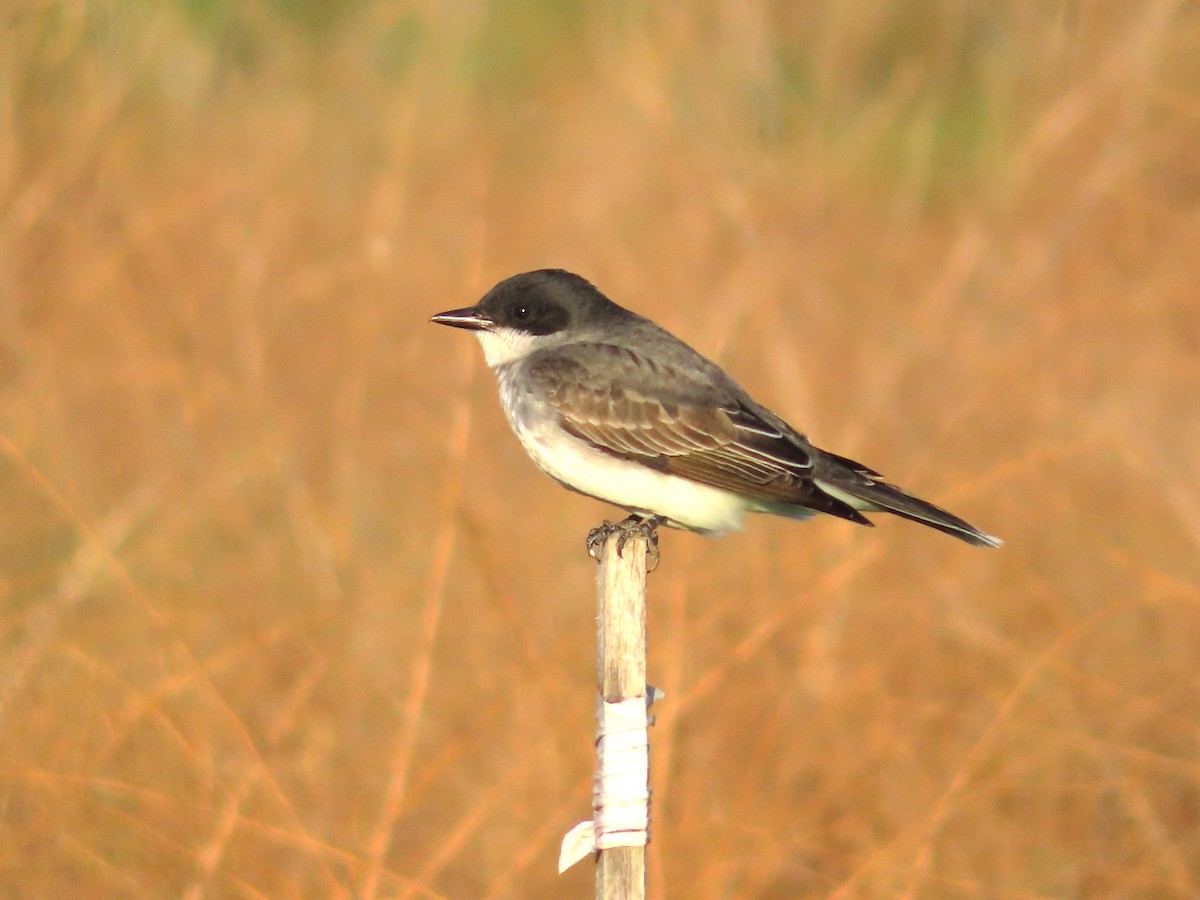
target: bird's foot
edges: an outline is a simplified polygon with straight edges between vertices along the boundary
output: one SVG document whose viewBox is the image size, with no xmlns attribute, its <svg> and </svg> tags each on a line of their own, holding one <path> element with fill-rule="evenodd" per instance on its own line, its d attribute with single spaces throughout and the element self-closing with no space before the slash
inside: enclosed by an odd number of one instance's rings
<svg viewBox="0 0 1200 900">
<path fill-rule="evenodd" d="M 616 523 L 607 521 L 589 532 L 586 544 L 589 554 L 599 562 L 602 548 L 610 536 L 617 535 L 616 551 L 620 557 L 626 543 L 633 537 L 644 537 L 647 542 L 647 573 L 652 572 L 657 566 L 660 558 L 657 528 L 666 521 L 663 517 L 655 515 L 646 515 L 632 514 L 625 519 Z"/>
</svg>

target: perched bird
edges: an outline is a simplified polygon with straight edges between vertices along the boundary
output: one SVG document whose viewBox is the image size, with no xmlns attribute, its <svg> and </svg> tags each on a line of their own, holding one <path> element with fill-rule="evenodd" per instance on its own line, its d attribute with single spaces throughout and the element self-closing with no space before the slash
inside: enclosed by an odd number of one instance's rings
<svg viewBox="0 0 1200 900">
<path fill-rule="evenodd" d="M 474 306 L 436 314 L 431 321 L 476 332 L 487 363 L 498 377 L 502 407 L 516 436 L 537 466 L 565 487 L 630 510 L 634 522 L 666 525 L 712 535 L 740 528 L 746 512 L 765 512 L 803 520 L 819 512 L 871 526 L 863 512 L 888 512 L 944 532 L 974 545 L 998 547 L 1001 541 L 948 512 L 883 481 L 878 472 L 850 459 L 817 448 L 800 432 L 751 397 L 718 366 L 651 321 L 615 304 L 584 278 L 563 270 L 546 269 L 516 275 L 498 283 Z"/>
</svg>

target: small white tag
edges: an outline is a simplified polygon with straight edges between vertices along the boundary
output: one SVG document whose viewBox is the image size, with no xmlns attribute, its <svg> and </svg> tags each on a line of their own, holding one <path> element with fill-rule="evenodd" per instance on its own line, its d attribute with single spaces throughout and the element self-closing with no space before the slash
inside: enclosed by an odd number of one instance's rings
<svg viewBox="0 0 1200 900">
<path fill-rule="evenodd" d="M 558 873 L 561 874 L 585 857 L 596 851 L 595 843 L 594 824 L 592 820 L 586 820 L 573 827 L 562 840 L 558 864 Z"/>
</svg>

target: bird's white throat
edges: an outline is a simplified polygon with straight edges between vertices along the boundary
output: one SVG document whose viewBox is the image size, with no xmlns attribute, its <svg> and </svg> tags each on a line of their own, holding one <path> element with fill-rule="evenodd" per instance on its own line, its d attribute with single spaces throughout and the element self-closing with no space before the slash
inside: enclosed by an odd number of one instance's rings
<svg viewBox="0 0 1200 900">
<path fill-rule="evenodd" d="M 515 329 L 502 327 L 484 331 L 477 331 L 476 335 L 482 348 L 486 363 L 492 369 L 524 358 L 535 349 L 539 337 Z"/>
</svg>

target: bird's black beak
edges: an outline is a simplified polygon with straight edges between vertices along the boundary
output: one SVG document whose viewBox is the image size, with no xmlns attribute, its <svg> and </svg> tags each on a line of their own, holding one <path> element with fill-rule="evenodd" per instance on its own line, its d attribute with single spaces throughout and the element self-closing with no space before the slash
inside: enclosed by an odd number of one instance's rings
<svg viewBox="0 0 1200 900">
<path fill-rule="evenodd" d="M 469 307 L 443 312 L 432 316 L 430 321 L 435 323 L 468 330 L 477 331 L 491 330 L 495 324 L 493 320 L 476 307 Z"/>
</svg>

